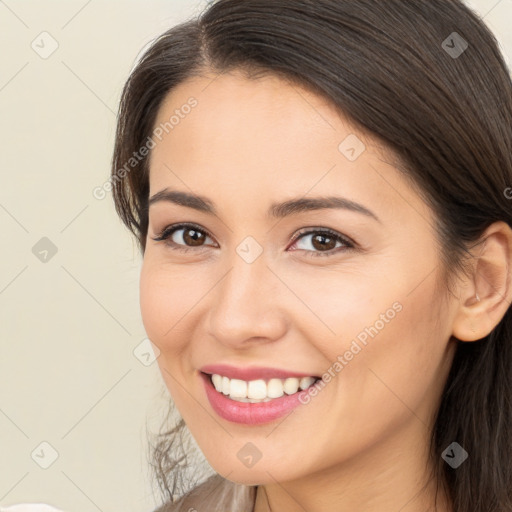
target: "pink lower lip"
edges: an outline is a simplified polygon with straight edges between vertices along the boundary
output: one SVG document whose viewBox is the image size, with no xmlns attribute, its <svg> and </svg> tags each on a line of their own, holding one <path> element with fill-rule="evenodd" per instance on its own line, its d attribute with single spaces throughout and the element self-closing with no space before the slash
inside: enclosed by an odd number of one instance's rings
<svg viewBox="0 0 512 512">
<path fill-rule="evenodd" d="M 242 424 L 253 425 L 267 423 L 273 421 L 287 414 L 296 407 L 302 403 L 298 400 L 300 391 L 292 395 L 284 395 L 271 401 L 252 404 L 250 403 L 238 402 L 229 398 L 225 395 L 216 391 L 211 381 L 210 376 L 201 372 L 200 375 L 203 380 L 205 386 L 206 394 L 213 409 L 219 416 L 229 421 Z"/>
</svg>

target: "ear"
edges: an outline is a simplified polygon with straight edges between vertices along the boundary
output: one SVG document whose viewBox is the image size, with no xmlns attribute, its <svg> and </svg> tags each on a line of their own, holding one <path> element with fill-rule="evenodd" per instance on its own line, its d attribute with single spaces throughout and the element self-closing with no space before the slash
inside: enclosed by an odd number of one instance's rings
<svg viewBox="0 0 512 512">
<path fill-rule="evenodd" d="M 471 277 L 466 277 L 461 284 L 460 303 L 454 319 L 452 335 L 459 340 L 468 342 L 480 340 L 489 334 L 502 319 L 512 303 L 512 229 L 504 222 L 500 221 L 494 223 L 486 229 L 473 253 L 474 257 L 471 269 Z"/>
</svg>

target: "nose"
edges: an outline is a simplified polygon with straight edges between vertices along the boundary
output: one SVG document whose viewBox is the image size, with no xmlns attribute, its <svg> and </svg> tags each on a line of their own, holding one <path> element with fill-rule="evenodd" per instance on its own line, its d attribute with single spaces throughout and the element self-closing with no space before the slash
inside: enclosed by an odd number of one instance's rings
<svg viewBox="0 0 512 512">
<path fill-rule="evenodd" d="M 261 343 L 274 341 L 282 337 L 286 331 L 287 324 L 282 293 L 283 284 L 267 265 L 266 261 L 262 255 L 254 262 L 248 263 L 236 254 L 230 261 L 231 266 L 228 271 L 220 281 L 210 295 L 211 304 L 208 321 L 209 334 L 223 344 L 233 349 L 239 349 L 251 346 L 255 343 Z"/>
</svg>

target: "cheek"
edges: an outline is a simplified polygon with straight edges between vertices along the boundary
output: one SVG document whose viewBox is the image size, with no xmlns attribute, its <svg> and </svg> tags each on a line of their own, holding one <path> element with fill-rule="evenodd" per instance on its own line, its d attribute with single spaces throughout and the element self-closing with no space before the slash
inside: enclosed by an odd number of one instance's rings
<svg viewBox="0 0 512 512">
<path fill-rule="evenodd" d="M 354 414 L 363 407 L 368 416 L 376 412 L 382 419 L 382 423 L 400 421 L 410 417 L 412 411 L 426 424 L 446 376 L 446 346 L 449 335 L 448 323 L 443 319 L 441 314 L 435 318 L 433 311 L 436 307 L 434 291 L 430 282 L 409 295 L 395 291 L 381 304 L 386 305 L 394 300 L 400 306 L 390 315 L 379 316 L 387 310 L 374 311 L 372 317 L 362 329 L 355 336 L 348 339 L 355 340 L 360 350 L 345 367 L 342 373 L 343 386 L 351 404 L 348 408 L 353 408 Z"/>
<path fill-rule="evenodd" d="M 158 281 L 156 278 L 155 273 L 147 263 L 145 258 L 142 268 L 140 279 L 140 286 L 139 290 L 140 300 L 140 306 L 142 319 L 146 332 L 151 340 L 160 347 L 160 339 L 163 332 L 165 332 L 164 327 L 164 320 L 162 304 L 164 289 L 158 285 Z"/>
<path fill-rule="evenodd" d="M 307 267 L 292 269 L 284 269 L 280 274 L 284 282 L 293 284 L 293 294 L 300 299 L 295 301 L 294 320 L 299 328 L 305 332 L 305 336 L 320 349 L 329 360 L 335 361 L 337 356 L 350 349 L 351 341 L 356 339 L 363 343 L 371 338 L 372 326 L 376 325 L 379 331 L 384 331 L 402 314 L 396 311 L 401 308 L 398 294 L 384 280 L 380 271 L 361 267 L 354 258 L 353 262 L 348 261 L 334 269 Z"/>
<path fill-rule="evenodd" d="M 187 288 L 174 278 L 172 272 L 162 266 L 153 262 L 150 257 L 145 257 L 140 276 L 140 306 L 142 319 L 147 335 L 159 348 L 162 352 L 179 349 L 176 344 L 179 340 L 178 331 L 179 333 L 180 318 L 184 316 L 186 311 L 185 307 L 188 303 L 187 294 Z"/>
<path fill-rule="evenodd" d="M 424 268 L 432 268 L 423 262 L 424 267 L 418 268 L 413 265 L 394 265 L 401 271 L 383 273 L 385 266 L 381 264 L 380 271 L 361 272 L 347 265 L 343 274 L 336 279 L 329 273 L 316 273 L 314 280 L 306 271 L 295 282 L 295 292 L 323 322 L 315 321 L 313 314 L 305 330 L 309 338 L 330 363 L 330 374 L 336 376 L 333 380 L 338 391 L 333 397 L 332 410 L 351 411 L 352 418 L 378 410 L 383 410 L 383 417 L 392 416 L 391 410 L 399 416 L 404 412 L 408 413 L 401 400 L 413 407 L 418 406 L 428 393 L 436 394 L 438 385 L 445 376 L 446 345 L 450 335 L 450 313 L 440 306 L 440 298 L 436 296 L 435 283 L 439 277 L 433 272 L 418 285 L 418 275 L 425 274 Z"/>
<path fill-rule="evenodd" d="M 154 261 L 150 254 L 146 253 L 140 276 L 140 307 L 143 324 L 147 335 L 160 351 L 157 361 L 163 379 L 179 411 L 186 412 L 189 405 L 189 398 L 183 392 L 183 385 L 182 356 L 189 340 L 186 334 L 190 332 L 190 326 L 187 326 L 187 313 L 195 302 L 194 297 L 189 297 L 191 288 L 184 285 L 183 271 L 176 273 L 167 265 Z"/>
</svg>

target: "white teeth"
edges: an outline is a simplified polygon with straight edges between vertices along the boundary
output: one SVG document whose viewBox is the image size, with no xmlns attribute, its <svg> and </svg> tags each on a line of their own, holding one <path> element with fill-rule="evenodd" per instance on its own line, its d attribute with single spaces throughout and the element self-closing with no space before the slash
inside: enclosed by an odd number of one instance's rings
<svg viewBox="0 0 512 512">
<path fill-rule="evenodd" d="M 211 377 L 215 388 L 218 392 L 222 392 L 222 380 L 223 380 L 222 376 L 221 376 L 217 374 L 213 374 Z"/>
<path fill-rule="evenodd" d="M 315 378 L 311 377 L 304 377 L 302 378 L 301 378 L 299 386 L 301 390 L 304 390 L 311 386 L 315 381 Z"/>
<path fill-rule="evenodd" d="M 299 387 L 299 379 L 295 378 L 287 378 L 284 383 L 284 392 L 289 395 L 293 394 L 297 392 Z"/>
<path fill-rule="evenodd" d="M 222 378 L 222 393 L 226 395 L 229 395 L 230 391 L 230 379 L 224 376 Z"/>
<path fill-rule="evenodd" d="M 267 385 L 267 396 L 271 398 L 278 398 L 284 395 L 283 384 L 282 380 L 281 379 L 277 379 L 273 378 L 275 379 L 270 379 Z"/>
<path fill-rule="evenodd" d="M 249 381 L 248 386 L 247 397 L 254 399 L 263 399 L 267 397 L 267 388 L 266 384 L 264 380 L 257 380 L 253 381 Z"/>
<path fill-rule="evenodd" d="M 282 379 L 272 378 L 267 382 L 262 379 L 247 382 L 239 379 L 231 379 L 214 373 L 211 377 L 212 383 L 217 391 L 229 396 L 233 400 L 241 402 L 254 403 L 265 402 L 275 398 L 279 398 L 285 394 L 290 395 L 297 393 L 297 391 L 306 389 L 312 385 L 317 379 L 313 377 L 293 378 Z"/>
<path fill-rule="evenodd" d="M 235 379 L 231 379 L 229 388 L 230 390 L 229 394 L 232 398 L 236 397 L 241 398 L 247 397 L 247 390 L 248 386 L 246 381 Z"/>
</svg>

